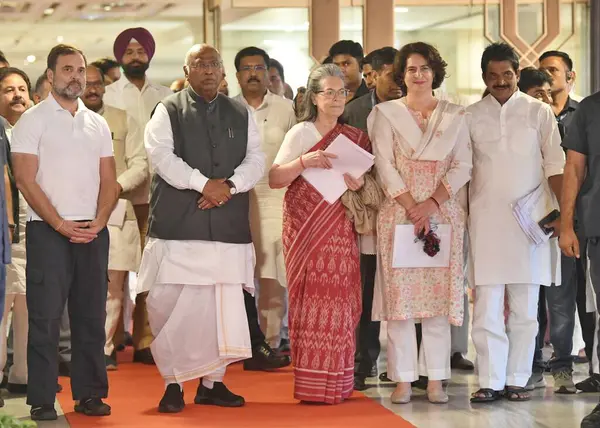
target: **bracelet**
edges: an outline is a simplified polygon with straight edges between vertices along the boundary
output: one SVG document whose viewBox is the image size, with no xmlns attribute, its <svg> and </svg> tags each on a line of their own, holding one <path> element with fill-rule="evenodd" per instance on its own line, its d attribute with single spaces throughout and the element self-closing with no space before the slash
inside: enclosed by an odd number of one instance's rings
<svg viewBox="0 0 600 428">
<path fill-rule="evenodd" d="M 433 197 L 433 196 L 429 198 L 436 204 L 436 205 L 439 210 L 440 206 L 440 205 L 438 201 Z"/>
<path fill-rule="evenodd" d="M 303 169 L 306 169 L 305 165 L 304 165 L 302 157 L 304 155 L 302 155 L 299 157 L 300 163 Z"/>
<path fill-rule="evenodd" d="M 57 232 L 60 231 L 60 230 L 63 226 L 65 222 L 65 220 L 63 219 L 58 227 L 55 229 Z"/>
<path fill-rule="evenodd" d="M 16 228 L 16 224 L 8 224 L 8 228 L 11 229 L 15 230 L 14 229 Z"/>
</svg>

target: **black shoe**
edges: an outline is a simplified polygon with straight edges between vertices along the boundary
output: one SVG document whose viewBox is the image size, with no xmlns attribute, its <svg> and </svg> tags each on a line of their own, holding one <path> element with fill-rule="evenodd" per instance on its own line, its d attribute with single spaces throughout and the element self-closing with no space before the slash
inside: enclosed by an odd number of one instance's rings
<svg viewBox="0 0 600 428">
<path fill-rule="evenodd" d="M 123 341 L 124 346 L 128 346 L 132 347 L 134 345 L 132 336 L 129 332 L 125 332 L 124 335 L 124 343 Z"/>
<path fill-rule="evenodd" d="M 7 385 L 7 389 L 9 393 L 17 395 L 22 395 L 27 394 L 27 384 L 22 384 L 8 383 Z"/>
<path fill-rule="evenodd" d="M 111 407 L 103 402 L 100 398 L 88 398 L 80 401 L 78 405 L 77 403 L 74 408 L 75 412 L 84 414 L 87 416 L 107 416 L 111 414 Z"/>
<path fill-rule="evenodd" d="M 423 376 L 419 376 L 419 378 L 418 380 L 411 383 L 411 386 L 415 388 L 423 390 L 427 390 L 428 382 L 428 377 Z"/>
<path fill-rule="evenodd" d="M 280 344 L 278 350 L 278 352 L 282 354 L 284 353 L 288 353 L 291 351 L 289 339 L 281 339 Z"/>
<path fill-rule="evenodd" d="M 457 352 L 452 355 L 451 360 L 451 367 L 452 369 L 456 369 L 468 371 L 473 371 L 474 369 L 474 364 L 469 360 L 465 358 L 464 357 L 461 353 Z"/>
<path fill-rule="evenodd" d="M 58 368 L 58 372 L 59 376 L 68 377 L 72 376 L 71 375 L 71 363 L 69 362 L 60 362 Z"/>
<path fill-rule="evenodd" d="M 141 350 L 136 350 L 134 351 L 133 362 L 136 363 L 142 363 L 148 365 L 155 365 L 155 362 L 152 355 L 150 348 L 145 348 Z"/>
<path fill-rule="evenodd" d="M 222 382 L 214 382 L 212 389 L 209 389 L 202 384 L 202 380 L 200 380 L 200 384 L 197 390 L 197 394 L 194 400 L 194 404 L 213 405 L 224 407 L 242 407 L 245 403 L 244 398 L 231 392 Z"/>
<path fill-rule="evenodd" d="M 377 364 L 373 365 L 373 366 L 369 375 L 369 377 L 377 377 L 378 373 Z"/>
<path fill-rule="evenodd" d="M 379 376 L 379 381 L 384 382 L 393 382 L 392 380 L 388 378 L 387 372 L 382 372 Z"/>
<path fill-rule="evenodd" d="M 590 414 L 589 414 L 585 417 L 584 418 L 581 423 L 581 428 L 596 428 L 600 427 L 600 404 L 598 404 Z"/>
<path fill-rule="evenodd" d="M 116 358 L 113 357 L 114 354 L 115 356 L 115 352 L 113 352 L 113 354 L 111 356 L 105 355 L 105 360 L 106 370 L 108 371 L 112 371 L 117 370 L 117 363 Z"/>
<path fill-rule="evenodd" d="M 367 389 L 368 389 L 368 387 L 365 382 L 365 378 L 362 376 L 355 375 L 354 378 L 354 390 L 359 391 L 363 391 Z"/>
<path fill-rule="evenodd" d="M 125 348 L 126 348 L 124 344 L 120 344 L 116 346 L 115 349 L 117 352 L 121 352 L 125 350 Z"/>
<path fill-rule="evenodd" d="M 591 376 L 583 381 L 578 383 L 575 385 L 576 389 L 586 393 L 591 393 L 600 392 L 600 374 L 592 374 Z"/>
<path fill-rule="evenodd" d="M 31 420 L 36 421 L 48 421 L 57 420 L 57 413 L 53 405 L 43 405 L 41 406 L 32 406 L 30 412 Z"/>
<path fill-rule="evenodd" d="M 266 371 L 273 370 L 285 367 L 291 364 L 290 356 L 279 355 L 270 348 L 268 344 L 264 343 L 254 349 L 252 353 L 253 355 L 251 359 L 244 360 L 244 370 L 251 371 Z"/>
<path fill-rule="evenodd" d="M 184 397 L 184 393 L 176 382 L 168 385 L 158 407 L 158 411 L 161 413 L 178 413 L 182 411 L 185 406 Z"/>
</svg>

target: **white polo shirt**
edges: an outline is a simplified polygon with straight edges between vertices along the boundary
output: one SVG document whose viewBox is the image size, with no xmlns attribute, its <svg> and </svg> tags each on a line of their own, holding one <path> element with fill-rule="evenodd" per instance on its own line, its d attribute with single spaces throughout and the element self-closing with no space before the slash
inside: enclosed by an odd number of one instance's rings
<svg viewBox="0 0 600 428">
<path fill-rule="evenodd" d="M 39 161 L 36 181 L 62 218 L 69 220 L 90 220 L 95 218 L 100 187 L 100 158 L 113 156 L 111 132 L 104 118 L 85 107 L 82 101 L 78 99 L 78 107 L 75 116 L 60 106 L 51 93 L 46 100 L 26 111 L 21 117 L 13 129 L 11 139 L 11 153 L 23 153 L 37 155 Z M 27 216 L 28 221 L 35 220 L 42 220 L 30 207 Z"/>
</svg>

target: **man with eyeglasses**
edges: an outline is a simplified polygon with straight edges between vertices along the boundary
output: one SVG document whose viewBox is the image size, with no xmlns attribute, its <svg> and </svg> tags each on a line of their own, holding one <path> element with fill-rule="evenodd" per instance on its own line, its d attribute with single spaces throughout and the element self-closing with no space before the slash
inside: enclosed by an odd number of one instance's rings
<svg viewBox="0 0 600 428">
<path fill-rule="evenodd" d="M 131 126 L 136 126 L 140 129 L 135 132 L 141 136 L 155 106 L 164 98 L 172 94 L 171 90 L 150 80 L 146 75 L 156 48 L 154 39 L 150 32 L 144 28 L 138 27 L 125 30 L 117 36 L 113 47 L 115 57 L 123 69 L 123 74 L 121 78 L 112 84 L 107 86 L 104 98 L 105 104 L 126 111 L 133 119 Z M 139 294 L 135 300 L 135 306 L 133 314 L 133 328 L 134 362 L 149 364 L 154 364 L 149 346 L 153 338 L 149 327 L 146 306 L 146 294 Z M 150 179 L 149 174 L 143 185 L 136 188 L 131 194 L 130 199 L 133 205 L 143 246 L 146 237 L 148 226 Z M 121 331 L 117 330 L 117 339 Z"/>
<path fill-rule="evenodd" d="M 359 43 L 349 40 L 341 40 L 333 45 L 330 49 L 329 54 L 331 61 L 341 69 L 344 76 L 344 82 L 349 94 L 346 100 L 346 104 L 350 103 L 364 95 L 369 94 L 369 89 L 362 76 L 361 63 L 364 57 L 363 48 Z"/>
<path fill-rule="evenodd" d="M 290 359 L 286 356 L 277 355 L 273 350 L 279 348 L 283 351 L 289 351 L 289 338 L 287 330 L 287 285 L 283 255 L 283 246 L 281 241 L 283 220 L 283 199 L 286 189 L 272 189 L 268 186 L 268 172 L 250 193 L 250 217 L 252 234 L 255 247 L 257 263 L 255 275 L 255 298 L 245 291 L 245 298 L 254 358 L 244 361 L 245 370 L 267 370 L 281 368 L 290 364 Z M 295 125 L 296 121 L 292 103 L 268 90 L 270 58 L 264 50 L 254 47 L 246 47 L 235 56 L 236 77 L 243 93 L 233 99 L 244 105 L 251 113 L 257 124 L 261 138 L 261 149 L 265 153 L 268 166 L 272 164 L 287 132 Z M 258 319 L 265 333 L 260 330 Z"/>
<path fill-rule="evenodd" d="M 105 76 L 100 69 L 90 64 L 86 69 L 86 87 L 81 99 L 87 108 L 101 115 L 106 121 L 111 132 L 119 189 L 119 204 L 107 226 L 110 239 L 108 269 L 108 291 L 106 307 L 106 321 L 105 325 L 106 341 L 104 347 L 106 370 L 117 370 L 117 362 L 114 340 L 121 314 L 124 292 L 126 288 L 128 272 L 138 270 L 141 257 L 140 235 L 132 203 L 129 199 L 131 192 L 143 184 L 148 174 L 148 164 L 142 138 L 135 134 L 137 127 L 130 127 L 132 119 L 125 111 L 106 105 L 103 100 L 105 89 Z"/>
<path fill-rule="evenodd" d="M 261 150 L 260 133 L 252 116 L 246 107 L 220 94 L 217 89 L 223 77 L 222 60 L 217 50 L 207 45 L 195 45 L 186 56 L 184 70 L 189 87 L 159 102 L 145 132 L 145 145 L 154 170 L 152 186 L 149 239 L 142 258 L 139 277 L 141 289 L 150 291 L 147 301 L 150 323 L 155 339 L 151 346 L 157 366 L 166 383 L 166 390 L 157 410 L 163 413 L 178 413 L 185 407 L 182 382 L 201 378 L 193 403 L 228 407 L 244 406 L 244 398 L 234 394 L 222 383 L 227 365 L 252 357 L 249 329 L 245 311 L 243 290 L 254 291 L 255 256 L 250 225 L 250 191 L 264 175 L 265 157 Z"/>
</svg>

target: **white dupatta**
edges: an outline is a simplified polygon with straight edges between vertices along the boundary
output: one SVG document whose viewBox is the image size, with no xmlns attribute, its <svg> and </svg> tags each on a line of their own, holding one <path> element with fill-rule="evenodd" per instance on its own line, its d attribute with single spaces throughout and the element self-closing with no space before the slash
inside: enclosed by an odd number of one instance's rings
<svg viewBox="0 0 600 428">
<path fill-rule="evenodd" d="M 429 120 L 426 132 L 422 131 L 406 105 L 404 99 L 377 104 L 368 118 L 369 135 L 373 134 L 372 127 L 378 115 L 382 115 L 387 119 L 400 143 L 400 147 L 404 155 L 410 160 L 437 161 L 442 161 L 451 153 L 457 142 L 460 131 L 464 124 L 465 111 L 462 107 L 440 99 Z"/>
</svg>

